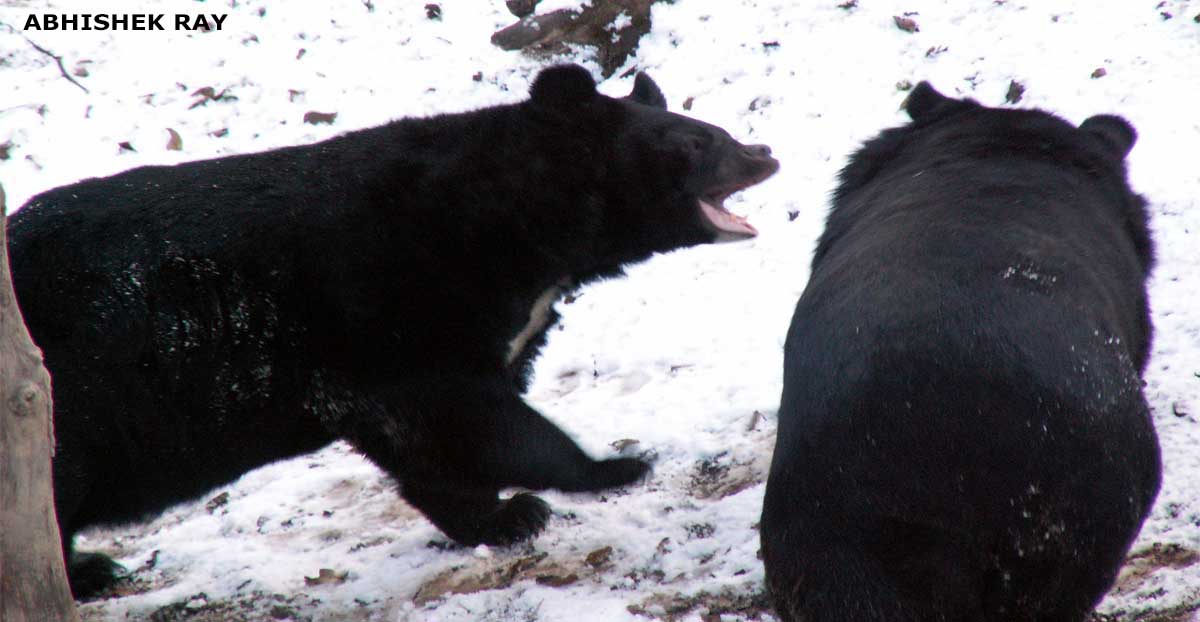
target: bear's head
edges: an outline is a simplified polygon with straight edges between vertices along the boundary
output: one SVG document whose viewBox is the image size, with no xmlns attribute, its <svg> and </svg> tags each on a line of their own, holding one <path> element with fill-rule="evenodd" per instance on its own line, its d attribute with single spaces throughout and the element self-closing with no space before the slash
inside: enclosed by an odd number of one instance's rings
<svg viewBox="0 0 1200 622">
<path fill-rule="evenodd" d="M 1120 116 L 1102 114 L 1089 117 L 1077 126 L 1045 110 L 985 106 L 972 99 L 948 97 L 939 92 L 928 82 L 922 81 L 909 93 L 902 106 L 912 120 L 909 124 L 885 130 L 867 142 L 852 156 L 840 175 L 840 182 L 834 193 L 833 210 L 848 203 L 851 196 L 884 174 L 913 174 L 904 168 L 910 161 L 927 162 L 931 153 L 944 162 L 969 159 L 1008 159 L 1012 161 L 1045 161 L 1081 174 L 1093 185 L 1104 188 L 1115 203 L 1144 268 L 1148 272 L 1154 261 L 1144 199 L 1128 186 L 1125 161 L 1138 137 L 1132 125 Z"/>
<path fill-rule="evenodd" d="M 601 218 L 622 261 L 632 261 L 648 254 L 700 243 L 743 240 L 758 233 L 744 218 L 727 211 L 723 202 L 732 194 L 767 179 L 780 168 L 767 145 L 743 145 L 719 127 L 667 111 L 665 97 L 652 79 L 642 72 L 636 76 L 631 94 L 619 99 L 600 95 L 589 72 L 574 64 L 545 69 L 532 84 L 530 105 L 561 120 L 589 142 L 588 165 L 602 172 L 605 193 Z"/>
<path fill-rule="evenodd" d="M 842 173 L 837 196 L 843 196 L 871 181 L 877 173 L 892 162 L 902 160 L 908 153 L 931 149 L 926 145 L 951 145 L 965 153 L 988 153 L 995 157 L 1032 157 L 1050 159 L 1067 166 L 1076 166 L 1095 176 L 1109 175 L 1124 179 L 1124 160 L 1136 140 L 1136 132 L 1124 118 L 1112 115 L 1097 115 L 1089 118 L 1077 127 L 1054 115 L 1038 109 L 989 108 L 970 98 L 957 99 L 941 94 L 928 81 L 921 81 L 907 96 L 902 106 L 912 120 L 909 124 L 885 130 L 855 153 Z"/>
</svg>

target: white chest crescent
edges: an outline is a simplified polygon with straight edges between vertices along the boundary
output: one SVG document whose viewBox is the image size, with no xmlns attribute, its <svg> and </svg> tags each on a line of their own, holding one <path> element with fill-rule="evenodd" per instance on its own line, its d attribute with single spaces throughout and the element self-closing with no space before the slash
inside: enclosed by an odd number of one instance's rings
<svg viewBox="0 0 1200 622">
<path fill-rule="evenodd" d="M 558 300 L 564 291 L 564 285 L 556 284 L 546 289 L 535 301 L 530 309 L 528 321 L 518 334 L 510 340 L 508 352 L 506 359 L 506 364 L 511 364 L 519 355 L 525 347 L 529 340 L 543 331 L 551 321 L 551 309 L 554 302 Z"/>
</svg>

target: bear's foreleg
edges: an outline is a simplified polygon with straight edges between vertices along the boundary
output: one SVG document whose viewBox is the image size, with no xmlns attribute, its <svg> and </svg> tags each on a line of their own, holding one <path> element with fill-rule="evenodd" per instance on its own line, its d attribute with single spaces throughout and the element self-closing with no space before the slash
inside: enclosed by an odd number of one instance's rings
<svg viewBox="0 0 1200 622">
<path fill-rule="evenodd" d="M 542 529 L 550 513 L 548 506 L 533 494 L 520 494 L 502 501 L 498 491 L 514 487 L 535 490 L 551 488 L 571 492 L 596 491 L 633 483 L 649 472 L 648 464 L 635 458 L 593 459 L 583 452 L 565 433 L 524 402 L 504 377 L 438 374 L 345 391 L 323 391 L 324 396 L 343 394 L 345 399 L 325 410 L 327 423 L 365 455 L 400 481 L 402 495 L 449 536 L 462 544 L 506 544 L 531 537 Z"/>
</svg>

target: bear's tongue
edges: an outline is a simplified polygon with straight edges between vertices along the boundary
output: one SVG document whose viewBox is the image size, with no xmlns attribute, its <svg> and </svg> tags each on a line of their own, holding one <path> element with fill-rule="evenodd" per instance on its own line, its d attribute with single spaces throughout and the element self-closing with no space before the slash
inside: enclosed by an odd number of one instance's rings
<svg viewBox="0 0 1200 622">
<path fill-rule="evenodd" d="M 736 239 L 743 239 L 757 236 L 758 232 L 744 217 L 734 214 L 724 208 L 721 200 L 706 199 L 702 198 L 698 200 L 701 212 L 713 228 L 725 239 L 731 240 Z"/>
</svg>

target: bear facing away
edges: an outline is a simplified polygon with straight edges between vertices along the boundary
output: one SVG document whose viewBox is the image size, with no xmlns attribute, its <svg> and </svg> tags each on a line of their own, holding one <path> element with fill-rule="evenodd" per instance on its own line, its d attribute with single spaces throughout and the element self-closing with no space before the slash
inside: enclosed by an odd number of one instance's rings
<svg viewBox="0 0 1200 622">
<path fill-rule="evenodd" d="M 992 109 L 970 100 L 949 99 L 922 82 L 905 102 L 912 123 L 882 132 L 853 155 L 843 172 L 787 337 L 778 433 L 765 496 L 760 532 L 768 586 L 781 620 L 813 622 L 1006 621 L 1068 622 L 1082 620 L 1108 590 L 1158 491 L 1161 471 L 1158 443 L 1141 383 L 1152 335 L 1144 282 L 1154 262 L 1145 201 L 1128 187 L 1124 159 L 1135 141 L 1134 129 L 1119 116 L 1095 115 L 1076 127 L 1044 111 Z"/>
<path fill-rule="evenodd" d="M 521 399 L 531 363 L 556 317 L 550 307 L 558 293 L 665 250 L 755 235 L 754 227 L 724 209 L 723 199 L 770 176 L 779 167 L 765 145 L 741 145 L 722 129 L 665 111 L 665 98 L 651 79 L 641 74 L 628 98 L 603 97 L 583 67 L 548 68 L 535 79 L 529 100 L 466 113 L 399 121 L 309 145 L 177 165 L 145 167 L 52 190 L 36 197 L 9 219 L 13 274 L 20 304 L 54 382 L 58 444 L 54 467 L 56 503 L 74 592 L 79 597 L 105 587 L 115 569 L 107 557 L 72 553 L 71 536 L 87 525 L 135 520 L 236 478 L 249 469 L 344 439 L 399 481 L 402 496 L 451 538 L 466 545 L 511 543 L 538 533 L 550 515 L 547 504 L 527 492 L 501 500 L 504 487 L 592 491 L 633 483 L 647 473 L 647 463 L 631 458 L 595 460 Z"/>
</svg>

